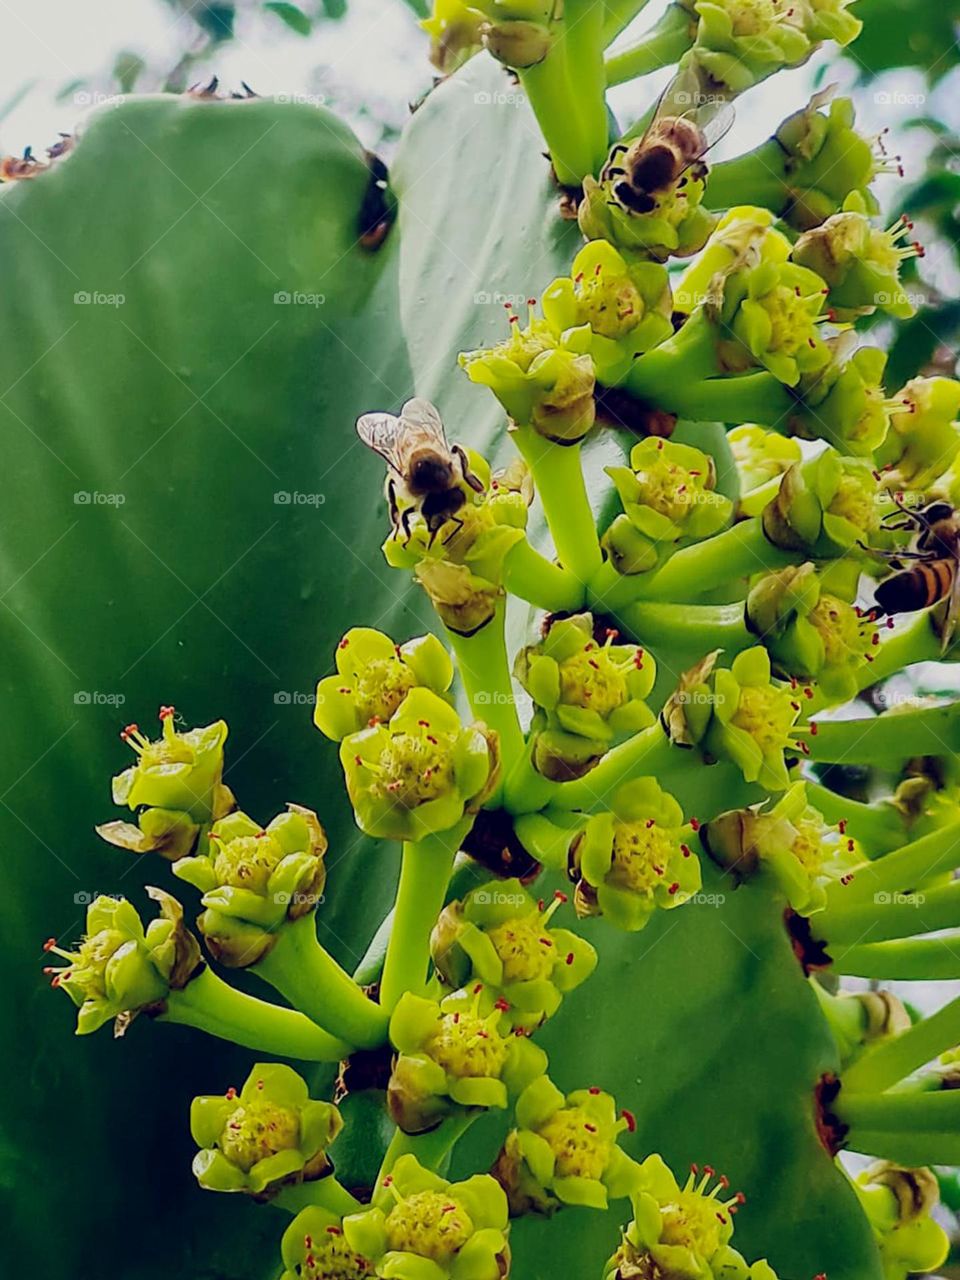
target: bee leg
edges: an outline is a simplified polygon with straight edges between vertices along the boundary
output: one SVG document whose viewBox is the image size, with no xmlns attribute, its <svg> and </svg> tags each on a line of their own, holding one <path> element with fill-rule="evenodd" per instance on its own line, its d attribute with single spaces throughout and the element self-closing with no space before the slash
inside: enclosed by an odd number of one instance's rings
<svg viewBox="0 0 960 1280">
<path fill-rule="evenodd" d="M 447 537 L 443 541 L 444 545 L 447 545 L 450 541 L 464 525 L 464 521 L 456 516 L 452 516 L 448 519 L 456 526 Z"/>
<path fill-rule="evenodd" d="M 451 448 L 453 453 L 459 460 L 463 477 L 466 483 L 477 492 L 483 492 L 483 485 L 481 481 L 470 469 L 468 459 L 463 447 L 458 444 L 453 444 Z"/>
<path fill-rule="evenodd" d="M 400 516 L 400 526 L 406 537 L 406 544 L 409 544 L 412 537 L 412 530 L 410 526 L 410 520 L 413 513 L 413 509 L 408 507 Z"/>
<path fill-rule="evenodd" d="M 626 170 L 620 166 L 615 166 L 611 167 L 607 167 L 605 171 L 606 178 L 611 178 L 618 175 L 621 176 L 626 176 Z"/>
<path fill-rule="evenodd" d="M 396 495 L 396 485 L 391 477 L 387 482 L 387 495 L 391 522 L 396 529 L 400 521 L 400 513 Z"/>
</svg>

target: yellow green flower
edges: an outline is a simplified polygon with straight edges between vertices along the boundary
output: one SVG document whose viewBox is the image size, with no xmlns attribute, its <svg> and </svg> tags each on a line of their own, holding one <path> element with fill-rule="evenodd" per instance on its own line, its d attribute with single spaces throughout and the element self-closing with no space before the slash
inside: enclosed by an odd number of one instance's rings
<svg viewBox="0 0 960 1280">
<path fill-rule="evenodd" d="M 387 1090 L 389 1110 L 396 1124 L 406 1133 L 419 1133 L 435 1127 L 455 1107 L 501 1109 L 546 1070 L 547 1060 L 544 1052 L 511 1024 L 505 999 L 478 982 L 471 989 L 458 991 L 437 1001 L 406 992 L 401 997 L 390 1020 L 390 1039 L 397 1051 Z"/>
<path fill-rule="evenodd" d="M 461 0 L 434 0 L 432 15 L 421 22 L 421 26 L 431 38 L 430 49 L 430 61 L 442 75 L 449 75 L 482 48 L 482 30 L 486 17 L 480 9 L 467 5 Z"/>
<path fill-rule="evenodd" d="M 495 1280 L 509 1273 L 508 1208 L 504 1192 L 493 1177 L 481 1174 L 453 1183 L 420 1166 L 413 1154 L 402 1155 L 396 1162 L 386 1182 L 392 1202 L 386 1208 L 374 1207 L 343 1218 L 343 1231 L 350 1248 L 374 1263 L 374 1274 L 387 1280 Z"/>
<path fill-rule="evenodd" d="M 877 473 L 867 459 L 844 457 L 829 447 L 811 459 L 791 466 L 784 475 L 777 492 L 762 512 L 764 534 L 773 544 L 785 549 L 805 551 L 818 559 L 833 558 L 868 544 L 877 532 L 885 509 Z"/>
<path fill-rule="evenodd" d="M 448 691 L 453 679 L 453 667 L 448 653 L 438 639 L 429 633 L 398 646 L 381 631 L 358 626 L 348 631 L 339 642 L 335 656 L 336 674 L 321 679 L 317 686 L 314 723 L 329 738 L 337 742 L 375 721 L 389 720 L 411 688 L 422 685 L 441 695 Z"/>
<path fill-rule="evenodd" d="M 282 1236 L 281 1249 L 284 1269 L 280 1280 L 372 1280 L 375 1274 L 373 1261 L 352 1248 L 345 1236 L 341 1217 L 320 1206 L 311 1205 L 299 1213 L 290 1224 Z"/>
<path fill-rule="evenodd" d="M 721 217 L 703 251 L 679 278 L 674 289 L 674 306 L 677 311 L 689 313 L 699 306 L 710 304 L 719 307 L 722 300 L 722 279 L 745 260 L 783 262 L 788 259 L 791 247 L 788 239 L 781 232 L 771 229 L 776 217 L 770 210 L 759 206 L 744 205 L 731 208 Z"/>
<path fill-rule="evenodd" d="M 780 478 L 795 463 L 802 459 L 801 446 L 792 438 L 754 424 L 744 424 L 731 429 L 726 435 L 732 452 L 740 483 L 738 510 L 744 516 L 758 515 L 776 491 Z"/>
<path fill-rule="evenodd" d="M 657 263 L 626 260 L 608 240 L 590 240 L 574 258 L 570 275 L 557 278 L 545 290 L 542 300 L 543 316 L 559 336 L 586 325 L 590 332 L 589 352 L 592 357 L 598 378 L 606 385 L 617 384 L 627 375 L 636 356 L 660 343 L 672 334 L 670 289 L 666 269 Z"/>
<path fill-rule="evenodd" d="M 622 784 L 614 794 L 610 810 L 592 815 L 570 848 L 570 873 L 577 883 L 575 903 L 579 916 L 602 915 L 619 928 L 635 932 L 646 925 L 657 908 L 671 909 L 684 904 L 701 889 L 700 861 L 690 845 L 694 841 L 693 827 L 685 823 L 678 801 L 661 789 L 655 778 L 641 778 Z"/>
<path fill-rule="evenodd" d="M 344 738 L 340 751 L 348 792 L 358 825 L 367 835 L 390 840 L 418 840 L 456 825 L 467 810 L 478 807 L 493 780 L 497 765 L 495 744 L 478 725 L 464 726 L 455 710 L 434 691 L 421 687 L 411 690 L 389 721 L 376 724 Z"/>
<path fill-rule="evenodd" d="M 144 1010 L 160 1012 L 171 989 L 183 989 L 201 964 L 199 944 L 183 923 L 183 908 L 173 897 L 156 888 L 146 890 L 159 903 L 160 914 L 145 930 L 135 907 L 125 899 L 99 896 L 87 908 L 85 937 L 74 952 L 62 949 L 50 938 L 43 949 L 67 961 L 66 966 L 46 968 L 54 986 L 65 991 L 78 1009 L 76 1033 L 89 1034 L 114 1019 L 116 1036 L 122 1034 L 134 1017 Z"/>
<path fill-rule="evenodd" d="M 858 37 L 863 25 L 862 21 L 848 11 L 855 0 L 800 0 L 798 7 L 806 33 L 814 41 L 832 40 L 844 47 Z"/>
<path fill-rule="evenodd" d="M 819 324 L 827 290 L 823 280 L 813 271 L 792 262 L 778 262 L 769 260 L 734 268 L 723 280 L 723 299 L 720 316 L 741 349 L 740 357 L 734 352 L 735 365 L 740 366 L 743 359 L 766 369 L 787 386 L 796 386 L 801 377 L 823 367 L 830 359 L 829 349 L 819 334 Z"/>
<path fill-rule="evenodd" d="M 639 1165 L 618 1146 L 619 1135 L 636 1127 L 631 1113 L 618 1113 L 613 1097 L 597 1088 L 581 1089 L 565 1096 L 544 1074 L 527 1086 L 516 1102 L 516 1128 L 509 1133 L 494 1168 L 494 1174 L 506 1192 L 513 1217 L 528 1212 L 550 1213 L 567 1204 L 605 1210 L 610 1200 L 627 1197 L 637 1184 Z"/>
<path fill-rule="evenodd" d="M 785 791 L 789 781 L 784 756 L 784 752 L 796 750 L 793 732 L 801 708 L 789 686 L 772 681 L 769 654 L 759 646 L 738 653 L 729 668 L 718 668 L 713 675 L 713 714 L 704 739 L 707 749 L 714 755 L 732 760 L 739 768 L 746 782 L 757 782 L 769 791 Z"/>
<path fill-rule="evenodd" d="M 798 405 L 790 420 L 790 425 L 795 434 L 811 439 L 825 439 L 843 452 L 855 456 L 872 457 L 874 451 L 882 447 L 890 425 L 891 411 L 897 403 L 886 396 L 882 382 L 887 356 L 878 347 L 857 347 L 855 333 L 849 331 L 827 342 L 831 360 L 820 369 L 802 378 L 795 389 Z"/>
<path fill-rule="evenodd" d="M 908 1169 L 886 1161 L 879 1161 L 869 1166 L 853 1180 L 854 1189 L 870 1223 L 880 1251 L 884 1280 L 904 1280 L 915 1273 L 937 1271 L 948 1256 L 950 1244 L 947 1234 L 931 1214 L 940 1199 L 936 1177 L 928 1168 Z"/>
<path fill-rule="evenodd" d="M 741 880 L 748 878 L 759 869 L 765 869 L 771 874 L 794 911 L 807 917 L 826 906 L 826 886 L 847 877 L 863 860 L 856 842 L 836 828 L 828 826 L 819 812 L 807 803 L 805 783 L 797 782 L 788 788 L 778 802 L 723 813 L 703 826 L 703 839 L 712 857 Z"/>
<path fill-rule="evenodd" d="M 876 455 L 877 464 L 885 471 L 883 482 L 887 488 L 913 487 L 923 488 L 950 469 L 960 451 L 960 428 L 956 422 L 960 410 L 960 382 L 946 377 L 918 377 L 909 381 L 894 399 L 890 419 L 890 431 Z"/>
<path fill-rule="evenodd" d="M 648 212 L 637 212 L 616 195 L 621 178 L 613 177 L 599 182 L 588 174 L 583 180 L 583 197 L 578 209 L 579 226 L 584 236 L 590 241 L 603 240 L 627 253 L 645 256 L 660 264 L 672 256 L 686 257 L 699 251 L 707 241 L 716 225 L 717 217 L 703 206 L 703 198 L 706 187 L 706 165 L 695 163 L 689 167 L 677 182 L 653 194 L 654 207 Z"/>
<path fill-rule="evenodd" d="M 195 1097 L 191 1105 L 190 1122 L 192 1136 L 200 1148 L 193 1160 L 193 1172 L 201 1186 L 208 1190 L 244 1193 L 266 1199 L 285 1186 L 319 1178 L 332 1171 L 327 1151 L 343 1125 L 339 1111 L 332 1103 L 310 1099 L 307 1083 L 289 1066 L 273 1063 L 255 1063 L 241 1090 L 229 1089 L 225 1095 Z"/>
<path fill-rule="evenodd" d="M 788 11 L 775 0 L 696 0 L 694 7 L 700 18 L 694 50 L 696 58 L 713 79 L 734 93 L 740 93 L 782 68 L 800 65 L 812 54 L 815 40 L 823 37 L 809 35 L 796 9 Z"/>
<path fill-rule="evenodd" d="M 552 926 L 552 919 L 565 897 L 559 893 L 546 905 L 535 898 L 516 878 L 486 882 L 447 906 L 441 914 L 431 936 L 431 950 L 437 973 L 448 986 L 471 989 L 477 982 L 506 1005 L 501 1022 L 515 1029 L 532 1030 L 557 1011 L 563 995 L 579 986 L 593 971 L 598 960 L 594 948 L 572 931 Z"/>
<path fill-rule="evenodd" d="M 544 776 L 558 780 L 584 775 L 618 741 L 653 723 L 653 714 L 645 703 L 655 680 L 655 663 L 638 645 L 614 643 L 617 633 L 609 632 L 602 643 L 595 639 L 592 615 L 580 614 L 554 621 L 543 640 L 518 651 L 514 673 L 536 704 L 533 726 L 535 766 Z"/>
</svg>

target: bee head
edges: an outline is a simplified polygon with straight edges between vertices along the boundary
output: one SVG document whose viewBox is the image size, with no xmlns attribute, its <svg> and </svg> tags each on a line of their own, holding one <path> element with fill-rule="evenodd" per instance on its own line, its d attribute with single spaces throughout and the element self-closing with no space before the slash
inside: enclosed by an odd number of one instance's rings
<svg viewBox="0 0 960 1280">
<path fill-rule="evenodd" d="M 420 451 L 411 458 L 409 473 L 409 482 L 411 490 L 421 494 L 442 492 L 454 485 L 455 477 L 452 461 L 433 449 Z"/>
</svg>

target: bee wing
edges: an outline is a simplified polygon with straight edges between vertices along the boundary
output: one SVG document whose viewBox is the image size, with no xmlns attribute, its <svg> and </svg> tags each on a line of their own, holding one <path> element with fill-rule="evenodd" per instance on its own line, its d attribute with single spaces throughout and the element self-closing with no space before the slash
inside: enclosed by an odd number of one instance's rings
<svg viewBox="0 0 960 1280">
<path fill-rule="evenodd" d="M 960 559 L 955 559 L 953 565 L 953 579 L 949 594 L 947 608 L 944 618 L 941 634 L 941 651 L 944 655 L 950 647 L 960 619 Z"/>
<path fill-rule="evenodd" d="M 698 74 L 692 66 L 681 69 L 666 87 L 660 97 L 647 133 L 658 123 L 668 118 L 682 118 L 696 125 L 703 136 L 704 144 L 697 156 L 691 158 L 690 164 L 700 158 L 726 135 L 734 123 L 735 114 L 733 105 L 718 94 L 705 92 Z"/>
<path fill-rule="evenodd" d="M 397 473 L 402 473 L 402 468 L 398 453 L 398 448 L 402 432 L 402 421 L 394 415 L 384 412 L 363 414 L 357 421 L 356 429 L 361 442 L 381 456 Z"/>
<path fill-rule="evenodd" d="M 412 398 L 404 404 L 400 412 L 401 423 L 416 428 L 419 433 L 430 438 L 445 453 L 449 452 L 449 447 L 444 426 L 438 410 L 431 402 L 422 398 Z"/>
</svg>

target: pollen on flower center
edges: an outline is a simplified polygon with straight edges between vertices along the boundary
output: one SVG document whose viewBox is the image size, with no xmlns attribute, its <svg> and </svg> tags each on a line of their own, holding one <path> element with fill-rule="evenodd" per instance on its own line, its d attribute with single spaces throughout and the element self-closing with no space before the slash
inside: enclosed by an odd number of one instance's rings
<svg viewBox="0 0 960 1280">
<path fill-rule="evenodd" d="M 872 624 L 868 627 L 850 604 L 834 596 L 822 594 L 817 604 L 809 615 L 809 621 L 816 629 L 823 642 L 825 662 L 829 665 L 839 665 L 851 659 L 861 657 L 869 646 L 869 633 L 872 629 Z"/>
<path fill-rule="evenodd" d="M 503 965 L 503 981 L 509 983 L 547 979 L 552 975 L 554 960 L 553 948 L 544 944 L 549 941 L 538 916 L 524 918 L 516 918 L 487 929 L 487 936 L 494 947 Z"/>
<path fill-rule="evenodd" d="M 440 796 L 453 787 L 454 773 L 449 751 L 450 744 L 446 735 L 439 737 L 425 734 L 399 733 L 393 735 L 379 756 L 378 763 L 381 775 L 375 784 L 376 789 L 382 789 L 395 804 L 410 808 Z"/>
<path fill-rule="evenodd" d="M 474 1233 L 473 1223 L 463 1206 L 446 1193 L 433 1191 L 416 1192 L 395 1205 L 386 1218 L 388 1250 L 413 1253 L 441 1264 L 448 1264 Z"/>
<path fill-rule="evenodd" d="M 768 346 L 770 350 L 782 352 L 788 355 L 795 355 L 815 337 L 816 327 L 808 306 L 807 299 L 793 288 L 780 284 L 760 300 L 768 316 L 771 326 L 771 334 Z"/>
<path fill-rule="evenodd" d="M 857 528 L 866 533 L 875 531 L 879 527 L 880 514 L 875 497 L 875 491 L 863 483 L 862 478 L 856 475 L 845 474 L 840 477 L 835 494 L 829 506 L 830 513 L 844 518 Z"/>
<path fill-rule="evenodd" d="M 339 1228 L 329 1227 L 320 1238 L 309 1237 L 305 1242 L 306 1254 L 304 1261 L 298 1269 L 301 1280 L 363 1280 L 374 1275 L 373 1263 L 367 1258 L 352 1249 Z"/>
<path fill-rule="evenodd" d="M 695 1191 L 680 1191 L 676 1201 L 663 1207 L 660 1238 L 664 1244 L 685 1247 L 698 1256 L 710 1258 L 719 1248 L 721 1243 L 720 1221 L 717 1216 L 718 1206 L 714 1198 L 704 1196 Z"/>
<path fill-rule="evenodd" d="M 550 1145 L 555 1157 L 555 1177 L 580 1177 L 597 1180 L 601 1178 L 610 1161 L 612 1145 L 607 1137 L 602 1136 L 590 1113 L 581 1107 L 564 1107 L 556 1111 L 537 1132 Z"/>
<path fill-rule="evenodd" d="M 91 998 L 101 998 L 106 995 L 105 978 L 106 966 L 120 948 L 129 941 L 128 937 L 119 930 L 105 929 L 87 938 L 80 944 L 77 955 L 70 956 L 72 973 L 82 984 L 84 992 Z"/>
<path fill-rule="evenodd" d="M 618 822 L 614 829 L 611 869 L 608 878 L 613 883 L 638 893 L 650 894 L 662 880 L 673 849 L 673 843 L 665 829 L 656 823 L 636 822 Z"/>
<path fill-rule="evenodd" d="M 761 35 L 778 20 L 773 0 L 728 0 L 727 13 L 731 21 L 734 36 L 739 37 Z"/>
<path fill-rule="evenodd" d="M 812 876 L 819 875 L 823 868 L 825 848 L 824 843 L 825 830 L 822 824 L 812 819 L 802 817 L 794 823 L 795 835 L 790 847 L 791 852 L 805 870 Z M 833 852 L 828 847 L 827 852 Z"/>
<path fill-rule="evenodd" d="M 675 523 L 682 523 L 689 511 L 701 498 L 701 484 L 698 478 L 686 468 L 661 456 L 658 460 L 655 469 L 642 469 L 635 472 L 640 491 L 637 501 L 651 508 Z"/>
<path fill-rule="evenodd" d="M 296 1113 L 266 1101 L 236 1107 L 228 1120 L 219 1142 L 220 1149 L 229 1160 L 245 1172 L 249 1172 L 258 1162 L 281 1151 L 296 1148 L 299 1140 L 299 1122 Z"/>
<path fill-rule="evenodd" d="M 788 694 L 771 686 L 743 685 L 741 689 L 737 711 L 731 719 L 731 724 L 749 734 L 764 752 L 782 750 L 787 744 L 796 715 Z"/>
<path fill-rule="evenodd" d="M 270 876 L 283 856 L 281 846 L 272 836 L 264 835 L 263 837 L 241 836 L 227 842 L 219 851 L 214 861 L 214 871 L 220 884 L 249 889 L 261 894 L 266 892 Z"/>
<path fill-rule="evenodd" d="M 644 318 L 644 303 L 640 292 L 627 276 L 611 278 L 609 274 L 600 273 L 587 276 L 578 286 L 577 293 L 580 314 L 583 323 L 588 323 L 594 332 L 614 340 L 631 330 Z"/>
<path fill-rule="evenodd" d="M 611 659 L 605 649 L 590 647 L 560 663 L 561 700 L 569 705 L 579 706 L 592 710 L 605 717 L 628 700 L 627 682 L 624 673 Z"/>
<path fill-rule="evenodd" d="M 363 722 L 374 718 L 388 722 L 416 681 L 413 672 L 402 662 L 394 658 L 382 658 L 369 661 L 355 676 L 355 700 L 358 712 Z"/>
<path fill-rule="evenodd" d="M 506 1043 L 487 1020 L 468 1012 L 444 1013 L 428 1042 L 427 1051 L 449 1074 L 459 1077 L 498 1077 L 506 1060 Z"/>
</svg>

